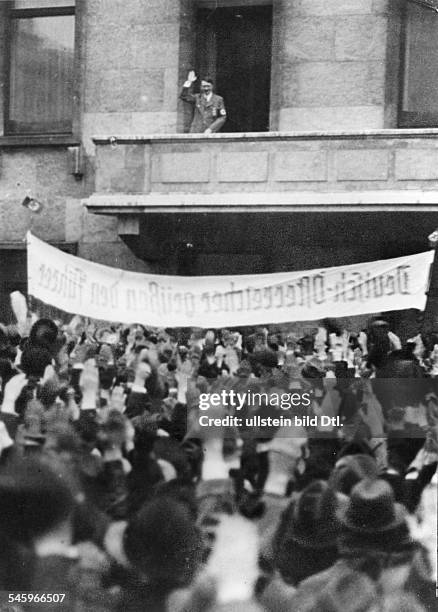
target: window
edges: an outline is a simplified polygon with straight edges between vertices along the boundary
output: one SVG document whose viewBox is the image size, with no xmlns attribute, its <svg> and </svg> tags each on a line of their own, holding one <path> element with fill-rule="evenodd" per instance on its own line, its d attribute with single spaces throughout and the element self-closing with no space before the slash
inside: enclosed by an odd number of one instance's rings
<svg viewBox="0 0 438 612">
<path fill-rule="evenodd" d="M 399 123 L 401 127 L 438 127 L 438 14 L 435 10 L 431 10 L 438 2 L 410 0 L 406 3 L 402 55 L 403 53 L 403 85 L 401 94 Z"/>
<path fill-rule="evenodd" d="M 74 82 L 75 12 L 74 0 L 18 0 L 12 2 L 9 14 L 8 75 L 8 90 L 6 94 L 5 130 L 6 134 L 59 134 L 72 133 Z"/>
</svg>

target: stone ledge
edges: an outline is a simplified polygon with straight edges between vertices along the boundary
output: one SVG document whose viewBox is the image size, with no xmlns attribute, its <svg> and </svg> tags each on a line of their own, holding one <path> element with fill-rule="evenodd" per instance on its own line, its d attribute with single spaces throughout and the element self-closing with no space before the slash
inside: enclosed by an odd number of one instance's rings
<svg viewBox="0 0 438 612">
<path fill-rule="evenodd" d="M 419 128 L 417 129 L 387 129 L 356 131 L 325 131 L 271 132 L 229 133 L 219 133 L 207 135 L 203 134 L 161 134 L 139 135 L 132 134 L 118 135 L 96 135 L 92 137 L 93 142 L 98 145 L 137 144 L 141 143 L 150 144 L 154 142 L 163 143 L 221 141 L 230 142 L 252 140 L 256 141 L 277 140 L 283 141 L 294 140 L 333 140 L 352 139 L 356 140 L 377 139 L 438 138 L 438 128 Z"/>
<path fill-rule="evenodd" d="M 80 140 L 78 137 L 70 135 L 9 135 L 5 135 L 0 137 L 0 149 L 4 147 L 22 147 L 37 146 L 35 147 L 49 146 L 68 147 L 80 145 Z"/>
<path fill-rule="evenodd" d="M 111 215 L 153 213 L 194 213 L 205 212 L 216 213 L 287 212 L 310 211 L 314 212 L 357 211 L 395 212 L 408 211 L 438 211 L 438 191 L 409 190 L 354 191 L 350 192 L 318 192 L 314 191 L 274 192 L 237 192 L 206 194 L 172 193 L 154 193 L 139 195 L 121 194 L 94 194 L 82 202 L 90 212 Z"/>
<path fill-rule="evenodd" d="M 56 248 L 70 254 L 75 255 L 77 254 L 78 242 L 73 242 L 55 241 L 47 240 L 47 243 Z M 26 240 L 25 239 L 17 241 L 0 241 L 0 251 L 5 250 L 14 250 L 23 251 L 27 249 Z"/>
</svg>

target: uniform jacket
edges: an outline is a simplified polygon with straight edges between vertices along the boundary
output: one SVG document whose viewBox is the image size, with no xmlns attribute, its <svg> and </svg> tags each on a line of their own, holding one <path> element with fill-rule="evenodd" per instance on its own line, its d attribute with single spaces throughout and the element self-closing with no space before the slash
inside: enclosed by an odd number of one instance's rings
<svg viewBox="0 0 438 612">
<path fill-rule="evenodd" d="M 180 97 L 183 101 L 193 104 L 194 108 L 194 113 L 190 129 L 190 133 L 202 133 L 208 128 L 217 133 L 226 121 L 226 112 L 223 98 L 213 93 L 209 101 L 207 101 L 202 94 L 192 94 L 189 87 L 183 87 Z"/>
</svg>

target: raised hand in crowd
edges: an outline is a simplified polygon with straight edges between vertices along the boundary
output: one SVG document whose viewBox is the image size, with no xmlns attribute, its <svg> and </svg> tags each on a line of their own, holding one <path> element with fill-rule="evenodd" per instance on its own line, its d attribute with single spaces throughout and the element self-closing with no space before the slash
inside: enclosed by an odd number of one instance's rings
<svg viewBox="0 0 438 612">
<path fill-rule="evenodd" d="M 427 561 L 427 536 L 436 528 L 436 510 L 432 507 L 438 462 L 436 382 L 429 371 L 424 392 L 414 406 L 382 405 L 376 395 L 381 370 L 388 362 L 395 372 L 426 370 L 427 354 L 421 366 L 388 337 L 388 325 L 379 325 L 379 342 L 370 334 L 375 351 L 368 362 L 366 344 L 358 350 L 353 334 L 326 322 L 298 337 L 261 329 L 244 335 L 241 351 L 234 331 L 167 331 L 112 324 L 99 330 L 94 322 L 84 322 L 79 335 L 67 329 L 64 339 L 53 321 L 45 319 L 21 343 L 15 370 L 2 369 L 7 375 L 0 424 L 0 588 L 6 589 L 12 577 L 4 570 L 15 557 L 21 569 L 27 554 L 39 557 L 35 568 L 22 570 L 20 587 L 26 591 L 40 584 L 70 590 L 76 609 L 104 612 L 139 611 L 206 612 L 211 609 L 279 611 L 332 609 L 335 601 L 351 601 L 351 584 L 366 612 L 383 609 L 380 597 L 399 577 L 396 595 L 416 598 L 427 610 L 434 592 L 434 566 Z M 264 416 L 270 413 L 269 403 L 276 394 L 312 390 L 311 406 L 295 411 L 301 417 L 339 416 L 343 426 L 316 427 L 300 424 L 291 429 L 253 425 L 229 428 L 221 420 L 231 414 Z M 16 448 L 32 462 L 42 458 L 57 474 L 42 481 L 37 472 L 9 464 Z M 233 391 L 246 394 L 252 389 L 260 394 L 256 408 L 244 401 L 240 411 L 232 411 L 225 394 Z M 219 404 L 200 410 L 200 398 L 219 393 Z M 219 425 L 200 426 L 200 416 L 219 420 Z M 1 343 L 13 342 L 4 329 Z M 271 414 L 295 415 L 277 408 Z M 11 366 L 12 351 L 3 350 Z M 256 559 L 260 550 L 260 577 Z M 385 511 L 368 512 L 369 506 Z"/>
<path fill-rule="evenodd" d="M 3 401 L 1 411 L 7 413 L 15 413 L 15 403 L 23 389 L 27 383 L 27 379 L 25 373 L 19 373 L 10 380 L 5 387 Z"/>
<path fill-rule="evenodd" d="M 98 405 L 99 375 L 98 370 L 94 358 L 90 358 L 85 361 L 79 380 L 79 384 L 82 394 L 81 410 L 96 409 Z"/>
<path fill-rule="evenodd" d="M 151 368 L 150 364 L 144 361 L 139 361 L 136 367 L 135 372 L 135 377 L 133 387 L 138 388 L 144 388 L 146 381 L 150 376 L 152 372 L 152 368 Z"/>
<path fill-rule="evenodd" d="M 126 397 L 125 392 L 122 386 L 119 385 L 114 387 L 111 393 L 110 401 L 110 405 L 111 409 L 116 410 L 122 414 L 125 410 Z"/>
</svg>

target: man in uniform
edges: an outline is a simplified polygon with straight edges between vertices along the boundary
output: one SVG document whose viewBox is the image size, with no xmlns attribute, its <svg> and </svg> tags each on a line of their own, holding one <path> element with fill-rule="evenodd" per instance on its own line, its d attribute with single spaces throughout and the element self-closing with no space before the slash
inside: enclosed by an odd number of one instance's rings
<svg viewBox="0 0 438 612">
<path fill-rule="evenodd" d="M 201 133 L 208 134 L 218 132 L 226 120 L 226 112 L 223 98 L 213 93 L 213 83 L 210 77 L 205 76 L 201 79 L 200 94 L 194 94 L 190 91 L 193 84 L 197 79 L 196 75 L 194 71 L 190 71 L 187 79 L 183 86 L 180 98 L 184 101 L 194 105 L 194 113 L 190 129 L 190 133 Z"/>
</svg>

